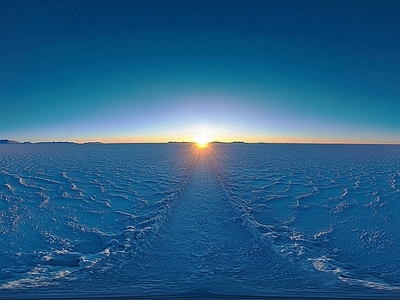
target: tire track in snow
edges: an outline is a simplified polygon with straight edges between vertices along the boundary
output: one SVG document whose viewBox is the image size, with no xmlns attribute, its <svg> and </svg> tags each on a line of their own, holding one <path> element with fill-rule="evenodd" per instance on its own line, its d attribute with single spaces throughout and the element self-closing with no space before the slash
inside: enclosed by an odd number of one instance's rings
<svg viewBox="0 0 400 300">
<path fill-rule="evenodd" d="M 158 234 L 142 263 L 143 270 L 137 278 L 137 284 L 138 290 L 142 287 L 163 293 L 194 293 L 199 294 L 218 293 L 227 294 L 234 293 L 239 294 L 254 293 L 268 286 L 269 270 L 276 266 L 277 260 L 271 258 L 271 253 L 267 253 L 243 226 L 234 221 L 235 212 L 234 208 L 227 200 L 216 177 L 212 161 L 212 151 L 206 149 L 199 153 L 185 190 L 180 199 L 175 203 L 173 211 Z"/>
</svg>

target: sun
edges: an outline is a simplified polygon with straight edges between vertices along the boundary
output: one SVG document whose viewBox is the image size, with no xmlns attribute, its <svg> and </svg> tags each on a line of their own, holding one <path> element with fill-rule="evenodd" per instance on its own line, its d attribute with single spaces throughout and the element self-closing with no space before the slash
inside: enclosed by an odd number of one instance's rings
<svg viewBox="0 0 400 300">
<path fill-rule="evenodd" d="M 198 136 L 195 141 L 198 147 L 201 148 L 206 148 L 211 141 L 209 137 L 207 135 L 201 134 L 203 135 Z"/>
</svg>

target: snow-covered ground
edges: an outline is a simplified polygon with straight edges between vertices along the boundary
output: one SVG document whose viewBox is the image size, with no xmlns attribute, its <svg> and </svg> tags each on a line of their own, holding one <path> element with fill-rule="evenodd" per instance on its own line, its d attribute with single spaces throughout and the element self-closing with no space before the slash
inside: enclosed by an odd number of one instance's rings
<svg viewBox="0 0 400 300">
<path fill-rule="evenodd" d="M 400 146 L 366 145 L 213 144 L 203 150 L 189 144 L 101 145 L 73 145 L 51 144 L 0 146 L 0 298 L 116 296 L 187 295 L 212 295 L 310 297 L 400 297 Z"/>
</svg>

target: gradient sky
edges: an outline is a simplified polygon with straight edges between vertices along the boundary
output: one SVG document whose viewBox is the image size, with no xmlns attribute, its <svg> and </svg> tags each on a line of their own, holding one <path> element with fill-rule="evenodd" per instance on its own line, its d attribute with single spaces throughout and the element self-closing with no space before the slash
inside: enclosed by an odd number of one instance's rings
<svg viewBox="0 0 400 300">
<path fill-rule="evenodd" d="M 249 0 L 205 1 L 196 0 L 170 1 L 13 1 L 0 2 L 0 138 L 28 141 L 64 141 L 143 142 L 192 141 L 203 132 L 213 140 L 228 141 L 269 142 L 400 143 L 400 1 L 337 0 L 333 1 L 253 1 Z"/>
</svg>

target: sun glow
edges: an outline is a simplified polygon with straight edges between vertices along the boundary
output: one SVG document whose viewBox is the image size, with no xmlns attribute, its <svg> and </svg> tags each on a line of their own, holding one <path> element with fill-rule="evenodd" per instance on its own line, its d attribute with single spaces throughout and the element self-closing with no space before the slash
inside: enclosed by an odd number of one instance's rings
<svg viewBox="0 0 400 300">
<path fill-rule="evenodd" d="M 203 134 L 198 137 L 197 137 L 195 141 L 198 147 L 202 148 L 206 148 L 211 141 L 209 137 L 206 135 Z"/>
</svg>

